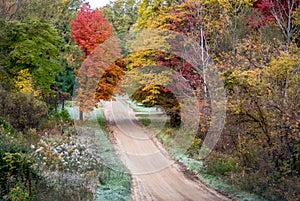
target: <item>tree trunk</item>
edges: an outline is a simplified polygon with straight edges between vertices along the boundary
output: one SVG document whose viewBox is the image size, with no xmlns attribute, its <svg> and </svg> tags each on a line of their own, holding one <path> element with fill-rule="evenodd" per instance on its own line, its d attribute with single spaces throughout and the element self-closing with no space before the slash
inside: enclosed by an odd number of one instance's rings
<svg viewBox="0 0 300 201">
<path fill-rule="evenodd" d="M 172 114 L 170 116 L 170 126 L 172 127 L 176 127 L 180 126 L 181 121 L 181 117 L 179 113 L 179 111 L 174 111 L 176 112 L 172 112 Z"/>
<path fill-rule="evenodd" d="M 66 109 L 65 108 L 65 101 L 66 100 L 62 99 L 62 110 Z"/>
<path fill-rule="evenodd" d="M 82 120 L 83 120 L 83 111 L 80 110 L 79 113 L 79 119 Z"/>
</svg>

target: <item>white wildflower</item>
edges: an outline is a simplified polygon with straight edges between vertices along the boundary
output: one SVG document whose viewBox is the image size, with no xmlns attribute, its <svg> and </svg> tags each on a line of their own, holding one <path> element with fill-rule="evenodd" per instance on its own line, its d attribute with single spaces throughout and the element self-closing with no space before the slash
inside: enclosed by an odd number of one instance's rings
<svg viewBox="0 0 300 201">
<path fill-rule="evenodd" d="M 34 152 L 38 153 L 43 150 L 44 150 L 44 147 L 41 147 Z"/>
</svg>

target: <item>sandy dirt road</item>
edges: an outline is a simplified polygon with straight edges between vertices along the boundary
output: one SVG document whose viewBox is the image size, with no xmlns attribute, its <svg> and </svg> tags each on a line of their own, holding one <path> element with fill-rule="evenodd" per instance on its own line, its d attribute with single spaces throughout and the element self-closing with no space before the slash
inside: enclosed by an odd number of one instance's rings
<svg viewBox="0 0 300 201">
<path fill-rule="evenodd" d="M 120 98 L 115 101 L 103 103 L 103 109 L 113 135 L 115 147 L 122 161 L 129 170 L 132 175 L 132 193 L 131 197 L 133 201 L 203 201 L 212 201 L 231 200 L 214 190 L 206 186 L 199 181 L 190 179 L 180 170 L 182 169 L 170 156 L 163 148 L 163 147 L 151 133 L 137 121 L 134 112 L 125 101 Z"/>
</svg>

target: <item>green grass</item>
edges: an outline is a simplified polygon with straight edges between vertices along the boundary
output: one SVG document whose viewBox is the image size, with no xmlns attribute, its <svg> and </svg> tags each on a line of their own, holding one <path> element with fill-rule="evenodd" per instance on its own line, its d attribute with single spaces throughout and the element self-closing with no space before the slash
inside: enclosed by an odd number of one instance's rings
<svg viewBox="0 0 300 201">
<path fill-rule="evenodd" d="M 132 109 L 136 112 L 146 112 L 144 113 L 151 112 L 156 112 L 157 110 L 157 108 L 155 107 L 147 107 L 142 104 L 135 101 L 130 100 L 129 98 L 125 98 L 126 101 Z"/>
<path fill-rule="evenodd" d="M 139 118 L 139 121 L 145 126 L 149 126 L 151 124 L 151 120 L 147 118 Z"/>
</svg>

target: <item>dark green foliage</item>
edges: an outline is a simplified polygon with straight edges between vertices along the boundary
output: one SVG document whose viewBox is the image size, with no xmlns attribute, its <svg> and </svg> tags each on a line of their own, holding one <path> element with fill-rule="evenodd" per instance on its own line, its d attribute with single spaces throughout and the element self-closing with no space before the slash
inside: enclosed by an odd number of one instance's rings
<svg viewBox="0 0 300 201">
<path fill-rule="evenodd" d="M 7 72 L 5 72 L 5 71 L 1 65 L 1 62 L 0 64 L 0 88 L 6 90 L 10 91 L 11 90 L 14 88 L 14 83 L 11 77 L 10 78 Z M 1 51 L 0 53 L 0 59 L 1 57 Z M 1 43 L 0 45 L 1 47 Z"/>
<path fill-rule="evenodd" d="M 53 110 L 49 112 L 50 116 L 54 117 L 52 118 L 55 119 L 55 122 L 60 122 L 63 126 L 63 123 L 70 123 L 72 121 L 71 116 L 67 110 L 66 109 L 62 109 L 59 111 L 55 111 Z M 51 122 L 46 122 L 49 123 Z"/>
<path fill-rule="evenodd" d="M 75 69 L 69 65 L 67 60 L 63 58 L 63 66 L 64 66 L 55 79 L 55 84 L 54 84 L 50 87 L 57 92 L 54 96 L 48 96 L 48 102 L 52 104 L 52 105 L 55 109 L 57 112 L 57 108 L 58 104 L 62 104 L 62 109 L 64 109 L 64 105 L 66 100 L 70 99 L 73 94 L 73 92 L 75 81 Z"/>
<path fill-rule="evenodd" d="M 65 63 L 66 66 L 62 69 L 56 77 L 55 79 L 56 83 L 55 84 L 59 90 L 63 91 L 61 92 L 66 92 L 72 95 L 75 81 L 74 68 L 73 68 Z"/>
<path fill-rule="evenodd" d="M 18 93 L 14 93 L 8 92 L 1 90 L 0 93 L 0 116 L 12 125 L 15 129 L 20 131 L 27 130 L 31 128 L 39 128 L 43 122 L 47 120 L 48 116 L 48 109 L 45 103 L 35 97 L 31 94 Z"/>
</svg>

